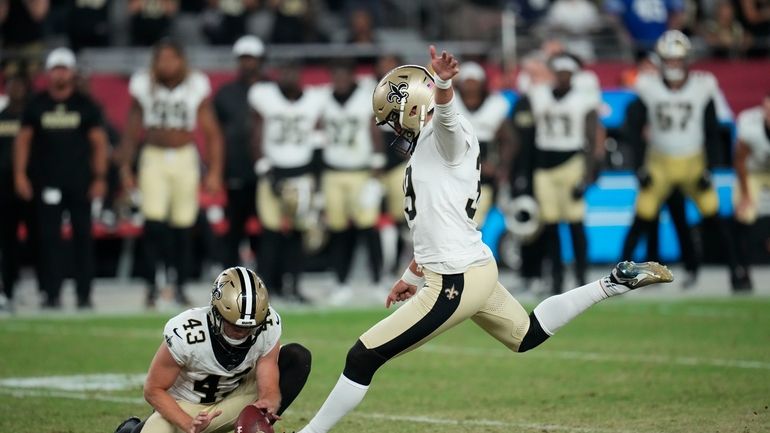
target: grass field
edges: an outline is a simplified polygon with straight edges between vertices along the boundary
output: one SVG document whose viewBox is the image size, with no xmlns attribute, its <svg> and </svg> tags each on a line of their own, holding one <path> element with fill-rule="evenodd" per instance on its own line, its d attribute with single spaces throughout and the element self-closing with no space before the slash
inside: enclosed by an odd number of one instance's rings
<svg viewBox="0 0 770 433">
<path fill-rule="evenodd" d="M 365 402 L 339 425 L 337 432 L 605 432 L 770 432 L 770 299 L 738 299 L 658 302 L 617 300 L 599 305 L 577 319 L 540 348 L 526 354 L 512 354 L 473 325 L 465 323 L 416 352 L 387 364 L 376 376 Z M 141 399 L 141 377 L 161 339 L 160 334 L 167 315 L 109 317 L 0 319 L 0 433 L 110 433 L 128 415 L 148 416 L 150 409 Z M 283 312 L 284 342 L 297 341 L 312 349 L 315 364 L 307 386 L 275 431 L 290 432 L 301 427 L 317 409 L 339 376 L 346 351 L 363 330 L 387 313 L 384 309 L 363 311 Z M 116 385 L 114 391 L 81 389 L 101 376 L 68 377 L 107 373 L 134 375 L 126 390 L 124 376 L 106 377 L 106 385 Z M 17 379 L 43 376 L 39 381 Z"/>
</svg>

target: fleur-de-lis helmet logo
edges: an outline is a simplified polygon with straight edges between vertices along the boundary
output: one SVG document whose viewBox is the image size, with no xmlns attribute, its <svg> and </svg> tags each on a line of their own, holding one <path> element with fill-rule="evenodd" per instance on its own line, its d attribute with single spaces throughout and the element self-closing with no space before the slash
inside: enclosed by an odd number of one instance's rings
<svg viewBox="0 0 770 433">
<path fill-rule="evenodd" d="M 390 103 L 396 103 L 400 104 L 408 98 L 409 94 L 406 90 L 408 86 L 406 82 L 402 82 L 397 84 L 389 81 L 388 83 L 390 88 L 390 90 L 387 96 L 387 101 Z"/>
</svg>

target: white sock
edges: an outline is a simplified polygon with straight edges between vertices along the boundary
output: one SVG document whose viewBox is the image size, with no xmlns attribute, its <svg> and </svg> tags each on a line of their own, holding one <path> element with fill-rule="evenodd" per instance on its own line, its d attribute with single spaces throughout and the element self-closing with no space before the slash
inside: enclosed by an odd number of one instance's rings
<svg viewBox="0 0 770 433">
<path fill-rule="evenodd" d="M 369 387 L 352 381 L 343 375 L 341 375 L 336 385 L 318 412 L 308 424 L 297 433 L 327 433 L 332 427 L 338 423 L 340 419 L 355 408 L 363 399 Z"/>
<path fill-rule="evenodd" d="M 548 298 L 543 301 L 534 309 L 534 313 L 544 331 L 549 335 L 553 335 L 562 327 L 591 306 L 609 297 L 624 293 L 630 290 L 627 286 L 613 283 L 609 277 L 605 278 Z"/>
</svg>

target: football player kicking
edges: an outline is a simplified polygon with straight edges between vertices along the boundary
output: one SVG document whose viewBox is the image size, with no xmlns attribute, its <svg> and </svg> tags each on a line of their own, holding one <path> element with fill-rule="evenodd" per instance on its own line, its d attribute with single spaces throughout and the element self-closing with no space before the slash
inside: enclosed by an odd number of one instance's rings
<svg viewBox="0 0 770 433">
<path fill-rule="evenodd" d="M 279 340 L 281 333 L 281 318 L 269 304 L 268 292 L 262 280 L 252 271 L 242 267 L 233 267 L 225 270 L 215 279 L 210 306 L 190 309 L 169 320 L 164 328 L 164 339 L 152 360 L 144 387 L 144 397 L 155 410 L 143 423 L 136 417 L 127 418 L 114 433 L 211 433 L 232 431 L 234 422 L 244 407 L 251 404 L 264 411 L 270 419 L 276 420 L 298 395 L 305 383 L 310 372 L 311 354 L 305 347 L 295 343 L 281 346 Z"/>
<path fill-rule="evenodd" d="M 437 76 L 431 76 L 427 69 L 412 65 L 400 66 L 388 73 L 379 83 L 373 95 L 373 109 L 378 123 L 388 123 L 404 140 L 400 148 L 412 154 L 405 173 L 405 212 L 414 240 L 414 258 L 402 277 L 393 287 L 386 301 L 387 307 L 396 302 L 408 300 L 406 304 L 364 333 L 348 352 L 343 373 L 321 409 L 300 433 L 325 433 L 362 401 L 376 371 L 390 359 L 414 349 L 468 318 L 515 352 L 524 352 L 541 344 L 567 323 L 592 305 L 602 300 L 649 284 L 672 281 L 673 277 L 666 267 L 653 262 L 643 263 L 623 262 L 617 265 L 607 277 L 545 300 L 529 315 L 497 280 L 498 271 L 490 250 L 483 243 L 473 218 L 479 197 L 480 169 L 479 144 L 471 125 L 455 108 L 451 80 L 459 71 L 458 61 L 445 51 L 438 56 L 434 47 L 430 46 L 431 65 Z"/>
</svg>

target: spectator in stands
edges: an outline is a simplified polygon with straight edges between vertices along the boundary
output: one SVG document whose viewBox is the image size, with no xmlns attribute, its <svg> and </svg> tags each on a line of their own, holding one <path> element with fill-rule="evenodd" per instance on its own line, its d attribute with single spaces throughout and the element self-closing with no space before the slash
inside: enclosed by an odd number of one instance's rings
<svg viewBox="0 0 770 433">
<path fill-rule="evenodd" d="M 178 0 L 128 0 L 128 7 L 131 23 L 130 22 L 131 43 L 136 46 L 151 46 L 164 37 L 168 36 L 170 31 L 172 19 L 178 11 L 179 5 Z"/>
<path fill-rule="evenodd" d="M 238 39 L 233 48 L 233 53 L 238 61 L 238 73 L 235 79 L 221 87 L 214 98 L 214 106 L 225 140 L 225 179 L 227 191 L 227 202 L 226 213 L 229 224 L 229 230 L 226 240 L 226 250 L 223 264 L 228 267 L 241 265 L 239 250 L 244 234 L 244 225 L 249 218 L 256 215 L 255 199 L 256 193 L 256 176 L 253 168 L 254 158 L 250 144 L 254 128 L 253 116 L 247 98 L 248 92 L 251 86 L 262 79 L 262 61 L 264 53 L 264 46 L 261 40 L 255 36 L 247 35 Z M 252 245 L 253 251 L 258 251 L 256 245 Z"/>
<path fill-rule="evenodd" d="M 685 16 L 684 12 L 685 6 L 683 0 L 606 0 L 605 5 L 605 10 L 616 27 L 622 40 L 626 45 L 630 45 L 636 52 L 644 52 L 649 51 L 660 36 L 668 29 L 680 29 L 683 25 Z"/>
<path fill-rule="evenodd" d="M 770 50 L 770 0 L 736 0 L 738 6 L 736 10 L 738 18 L 752 37 L 754 42 L 752 47 L 748 52 L 748 56 L 757 57 L 765 56 Z"/>
<path fill-rule="evenodd" d="M 525 30 L 539 23 L 543 17 L 545 17 L 553 0 L 512 0 L 511 3 L 520 22 L 517 22 L 517 28 Z"/>
<path fill-rule="evenodd" d="M 325 42 L 327 40 L 326 36 L 320 33 L 315 20 L 317 13 L 318 6 L 316 0 L 269 0 L 269 4 L 274 12 L 274 17 L 273 26 L 271 34 L 271 43 L 279 44 Z"/>
<path fill-rule="evenodd" d="M 203 29 L 210 43 L 217 45 L 229 45 L 234 43 L 238 38 L 246 33 L 246 26 L 249 13 L 257 7 L 258 0 L 209 0 L 209 6 L 204 13 L 203 18 Z"/>
<path fill-rule="evenodd" d="M 718 6 L 714 18 L 709 20 L 702 25 L 701 34 L 709 46 L 711 55 L 718 58 L 726 58 L 739 56 L 743 54 L 750 48 L 751 42 L 751 37 L 744 29 L 740 22 L 736 18 L 732 4 L 727 0 L 722 0 Z"/>
<path fill-rule="evenodd" d="M 2 288 L 0 292 L 0 312 L 4 309 L 12 310 L 12 302 L 15 283 L 18 277 L 20 253 L 21 249 L 18 234 L 19 223 L 24 222 L 28 227 L 30 222 L 30 207 L 28 203 L 23 201 L 15 194 L 13 186 L 12 150 L 13 142 L 21 127 L 21 118 L 30 90 L 30 83 L 22 76 L 15 76 L 8 79 L 5 86 L 8 94 L 8 104 L 0 113 L 0 210 L 0 264 L 0 272 L 2 276 Z"/>
<path fill-rule="evenodd" d="M 31 59 L 37 59 L 42 53 L 43 24 L 49 10 L 49 0 L 0 0 L 0 36 L 2 40 L 1 48 L 5 51 L 13 51 L 16 56 Z"/>
<path fill-rule="evenodd" d="M 48 89 L 34 97 L 27 106 L 22 117 L 21 128 L 14 144 L 14 177 L 16 192 L 25 202 L 34 200 L 39 230 L 40 265 L 38 269 L 38 281 L 46 296 L 44 307 L 59 308 L 64 260 L 73 256 L 78 308 L 89 308 L 93 265 L 91 230 L 91 201 L 103 197 L 106 191 L 105 177 L 108 165 L 108 145 L 99 107 L 89 98 L 79 93 L 75 85 L 75 56 L 69 49 L 60 48 L 52 51 L 46 60 L 49 82 Z M 73 234 L 73 250 L 71 255 L 63 254 L 61 227 L 64 210 L 68 212 Z"/>
<path fill-rule="evenodd" d="M 565 44 L 568 51 L 573 53 L 585 60 L 590 61 L 595 57 L 594 48 L 589 36 L 593 32 L 599 30 L 602 24 L 601 17 L 595 4 L 588 0 L 557 0 L 550 8 L 545 19 L 545 24 L 550 35 L 560 35 L 567 38 Z"/>
<path fill-rule="evenodd" d="M 374 20 L 369 10 L 363 8 L 359 8 L 352 11 L 349 18 L 349 35 L 348 42 L 361 47 L 368 47 L 373 48 L 377 43 L 374 28 Z M 360 64 L 373 65 L 377 62 L 377 56 L 362 56 L 357 59 Z"/>
<path fill-rule="evenodd" d="M 356 44 L 372 45 L 376 43 L 374 33 L 373 20 L 369 11 L 365 9 L 356 9 L 350 13 L 349 24 L 350 34 L 348 42 Z"/>
<path fill-rule="evenodd" d="M 110 24 L 109 20 L 110 0 L 101 0 L 81 1 L 71 0 L 68 23 L 68 35 L 72 49 L 76 52 L 85 47 L 104 47 L 108 45 L 110 41 Z"/>
</svg>

